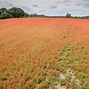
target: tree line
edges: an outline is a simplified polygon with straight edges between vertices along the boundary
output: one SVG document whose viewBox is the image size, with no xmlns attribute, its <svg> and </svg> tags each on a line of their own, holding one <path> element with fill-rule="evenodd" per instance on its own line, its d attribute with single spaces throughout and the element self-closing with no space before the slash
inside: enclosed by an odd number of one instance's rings
<svg viewBox="0 0 89 89">
<path fill-rule="evenodd" d="M 9 9 L 3 8 L 0 9 L 0 19 L 12 18 L 16 18 L 27 17 L 42 17 L 55 18 L 76 18 L 89 19 L 89 16 L 81 16 L 83 17 L 76 16 L 78 17 L 70 16 L 72 15 L 68 13 L 64 16 L 51 16 L 39 15 L 35 14 L 37 13 L 29 14 L 25 12 L 23 12 L 25 11 L 20 8 L 14 7 L 13 7 Z"/>
</svg>

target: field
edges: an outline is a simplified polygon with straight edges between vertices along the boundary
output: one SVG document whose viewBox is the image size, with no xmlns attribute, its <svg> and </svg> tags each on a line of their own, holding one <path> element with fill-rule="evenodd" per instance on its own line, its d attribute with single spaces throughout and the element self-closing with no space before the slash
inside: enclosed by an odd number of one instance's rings
<svg viewBox="0 0 89 89">
<path fill-rule="evenodd" d="M 57 18 L 21 18 L 19 19 L 15 18 L 17 19 L 12 19 L 0 20 L 0 89 L 89 89 L 89 20 L 87 19 L 77 19 Z"/>
</svg>

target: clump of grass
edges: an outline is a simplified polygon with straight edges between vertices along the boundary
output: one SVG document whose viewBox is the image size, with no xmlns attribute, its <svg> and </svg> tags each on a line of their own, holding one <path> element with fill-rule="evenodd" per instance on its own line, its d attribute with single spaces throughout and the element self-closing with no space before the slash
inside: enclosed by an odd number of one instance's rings
<svg viewBox="0 0 89 89">
<path fill-rule="evenodd" d="M 38 76 L 37 78 L 33 79 L 33 82 L 37 83 L 38 84 L 39 84 L 46 79 L 45 78 L 44 76 Z"/>
<path fill-rule="evenodd" d="M 7 80 L 7 78 L 5 77 L 1 77 L 0 79 L 3 81 Z"/>
<path fill-rule="evenodd" d="M 60 81 L 61 86 L 65 86 L 68 81 L 65 80 L 67 79 L 64 79 Z"/>
</svg>

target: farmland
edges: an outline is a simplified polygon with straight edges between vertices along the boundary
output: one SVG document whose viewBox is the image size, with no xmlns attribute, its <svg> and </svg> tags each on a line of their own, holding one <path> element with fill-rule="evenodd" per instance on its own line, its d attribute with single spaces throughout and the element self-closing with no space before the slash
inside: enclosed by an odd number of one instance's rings
<svg viewBox="0 0 89 89">
<path fill-rule="evenodd" d="M 0 20 L 0 89 L 89 89 L 89 20 L 87 19 L 78 19 L 58 18 L 18 18 L 20 19 L 14 18 L 16 19 L 12 19 Z"/>
</svg>

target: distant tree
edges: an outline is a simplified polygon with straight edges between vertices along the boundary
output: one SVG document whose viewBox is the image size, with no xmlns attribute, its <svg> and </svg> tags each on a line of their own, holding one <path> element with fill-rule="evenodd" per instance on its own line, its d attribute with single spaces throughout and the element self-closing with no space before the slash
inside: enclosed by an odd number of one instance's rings
<svg viewBox="0 0 89 89">
<path fill-rule="evenodd" d="M 24 17 L 29 17 L 30 15 L 29 14 L 25 12 L 24 15 Z"/>
<path fill-rule="evenodd" d="M 36 12 L 35 14 L 34 12 L 33 16 L 37 16 Z"/>
<path fill-rule="evenodd" d="M 30 13 L 30 17 L 35 17 L 39 16 L 35 13 L 31 14 Z"/>
<path fill-rule="evenodd" d="M 14 7 L 10 9 L 9 8 L 9 12 L 13 18 L 17 18 L 24 17 L 25 13 L 21 8 Z"/>
<path fill-rule="evenodd" d="M 0 11 L 0 19 L 10 18 L 11 16 L 9 12 L 6 8 L 1 8 Z"/>
<path fill-rule="evenodd" d="M 71 14 L 67 13 L 66 16 L 68 18 L 72 17 L 71 16 Z"/>
<path fill-rule="evenodd" d="M 3 13 L 8 10 L 5 8 L 1 8 L 0 11 L 0 13 Z"/>
<path fill-rule="evenodd" d="M 8 11 L 3 12 L 5 13 L 1 13 L 1 18 L 3 19 L 8 18 L 12 17 L 11 16 Z"/>
</svg>

